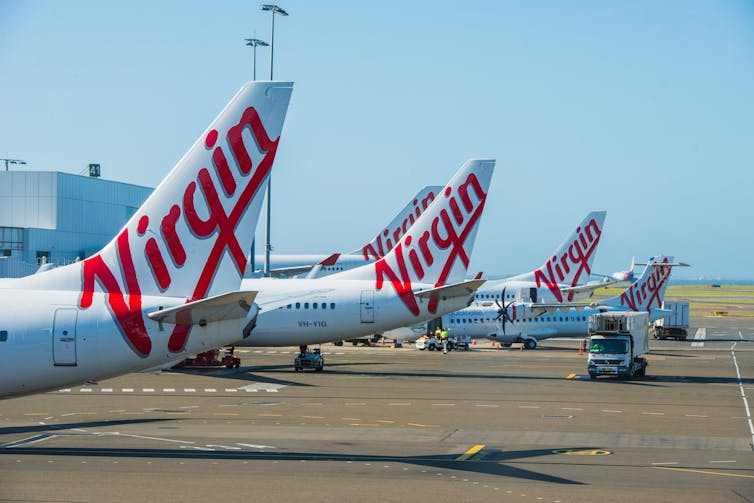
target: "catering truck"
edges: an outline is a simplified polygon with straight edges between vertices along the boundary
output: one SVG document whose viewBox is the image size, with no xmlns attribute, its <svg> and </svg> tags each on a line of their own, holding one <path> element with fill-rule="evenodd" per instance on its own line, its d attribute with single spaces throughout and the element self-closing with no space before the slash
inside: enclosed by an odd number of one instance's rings
<svg viewBox="0 0 754 503">
<path fill-rule="evenodd" d="M 649 316 L 647 312 L 605 312 L 589 316 L 589 341 L 588 372 L 591 380 L 603 375 L 618 376 L 624 378 L 642 377 L 646 374 L 647 360 L 641 356 L 648 353 Z"/>
<path fill-rule="evenodd" d="M 655 321 L 653 329 L 654 333 L 654 337 L 663 340 L 667 338 L 673 338 L 676 340 L 686 340 L 688 335 L 689 321 L 689 302 L 669 301 L 665 301 L 663 305 L 663 310 L 668 312 L 663 317 Z"/>
</svg>

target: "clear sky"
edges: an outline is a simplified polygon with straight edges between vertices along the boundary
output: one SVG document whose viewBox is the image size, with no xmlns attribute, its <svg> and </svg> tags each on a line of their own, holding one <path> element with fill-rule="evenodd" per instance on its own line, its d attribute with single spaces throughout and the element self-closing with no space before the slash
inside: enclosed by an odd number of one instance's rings
<svg viewBox="0 0 754 503">
<path fill-rule="evenodd" d="M 444 184 L 468 157 L 495 157 L 498 164 L 472 259 L 472 269 L 494 274 L 521 273 L 538 266 L 589 210 L 604 209 L 609 213 L 594 270 L 607 273 L 627 268 L 631 259 L 666 253 L 695 266 L 678 272 L 681 277 L 754 278 L 751 261 L 754 239 L 754 2 L 741 0 L 519 1 L 345 1 L 279 0 L 290 16 L 276 19 L 275 78 L 297 82 L 273 173 L 273 245 L 280 253 L 320 253 L 353 251 L 379 231 L 423 184 Z M 23 169 L 80 172 L 91 162 L 100 162 L 104 178 L 155 187 L 251 73 L 251 50 L 242 39 L 254 36 L 270 41 L 270 17 L 253 1 L 0 1 L 0 155 L 29 162 Z M 269 77 L 269 51 L 258 50 L 257 77 Z"/>
</svg>

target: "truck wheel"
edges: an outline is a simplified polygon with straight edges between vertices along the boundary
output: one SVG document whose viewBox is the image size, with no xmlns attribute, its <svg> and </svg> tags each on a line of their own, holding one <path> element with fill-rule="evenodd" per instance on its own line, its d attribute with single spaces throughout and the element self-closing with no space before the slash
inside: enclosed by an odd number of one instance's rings
<svg viewBox="0 0 754 503">
<path fill-rule="evenodd" d="M 352 344 L 354 347 L 358 345 L 358 342 L 356 341 L 352 341 Z"/>
<path fill-rule="evenodd" d="M 295 367 L 295 371 L 298 372 L 302 370 L 300 367 Z"/>
<path fill-rule="evenodd" d="M 595 373 L 589 373 L 590 379 L 592 380 L 596 380 L 597 376 Z"/>
<path fill-rule="evenodd" d="M 342 341 L 336 341 L 332 343 L 336 346 L 343 346 L 343 341 L 341 340 Z"/>
</svg>

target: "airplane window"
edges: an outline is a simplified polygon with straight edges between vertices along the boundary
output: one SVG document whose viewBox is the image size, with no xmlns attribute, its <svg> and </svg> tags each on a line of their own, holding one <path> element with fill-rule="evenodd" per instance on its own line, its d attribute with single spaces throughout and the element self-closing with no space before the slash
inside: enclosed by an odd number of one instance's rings
<svg viewBox="0 0 754 503">
<path fill-rule="evenodd" d="M 6 330 L 1 330 L 0 333 L 0 342 L 3 342 L 7 341 L 8 337 L 8 331 Z"/>
<path fill-rule="evenodd" d="M 296 309 L 300 309 L 301 307 L 301 305 L 298 301 L 296 304 Z"/>
<path fill-rule="evenodd" d="M 330 303 L 330 309 L 335 309 L 335 303 Z"/>
<path fill-rule="evenodd" d="M 290 305 L 289 303 L 286 307 L 288 308 L 286 309 L 291 309 L 292 307 L 291 303 Z"/>
<path fill-rule="evenodd" d="M 309 303 L 307 302 L 305 303 L 304 304 L 304 309 L 309 309 Z"/>
<path fill-rule="evenodd" d="M 318 305 L 316 302 L 312 304 L 313 309 L 317 309 Z"/>
<path fill-rule="evenodd" d="M 323 302 L 321 305 L 322 310 L 323 309 L 326 309 L 327 305 L 327 304 Z"/>
</svg>

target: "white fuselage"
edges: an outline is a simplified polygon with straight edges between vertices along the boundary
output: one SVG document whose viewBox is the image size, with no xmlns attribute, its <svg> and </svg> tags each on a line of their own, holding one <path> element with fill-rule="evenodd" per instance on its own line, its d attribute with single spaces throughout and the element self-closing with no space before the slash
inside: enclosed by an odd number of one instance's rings
<svg viewBox="0 0 754 503">
<path fill-rule="evenodd" d="M 232 343 L 237 336 L 241 320 L 208 323 L 205 327 L 193 326 L 184 349 L 179 352 L 172 352 L 166 347 L 174 325 L 157 323 L 144 316 L 145 327 L 151 342 L 151 350 L 148 356 L 142 356 L 133 350 L 115 322 L 105 303 L 105 294 L 95 292 L 93 305 L 87 309 L 79 308 L 80 292 L 48 290 L 10 290 L 0 287 L 0 397 L 4 397 L 56 389 L 85 382 L 90 379 L 100 379 L 150 368 L 216 347 Z M 143 296 L 142 301 L 143 312 L 148 312 L 183 304 L 185 299 Z"/>
<path fill-rule="evenodd" d="M 321 277 L 348 270 L 375 262 L 377 259 L 365 259 L 363 255 L 351 254 L 340 254 L 335 264 L 315 267 L 321 262 L 331 256 L 329 255 L 308 254 L 302 255 L 294 255 L 275 254 L 270 256 L 270 268 L 273 272 L 277 269 L 290 269 L 301 268 L 310 266 L 317 268 L 310 277 L 312 278 Z M 253 276 L 257 277 L 261 276 L 264 269 L 264 255 L 255 255 L 254 273 Z M 309 271 L 298 273 L 294 272 L 285 276 L 295 276 L 306 277 Z"/>
<path fill-rule="evenodd" d="M 468 305 L 471 295 L 451 297 L 440 301 L 435 312 L 429 312 L 427 300 L 416 298 L 421 313 L 413 315 L 388 282 L 379 290 L 375 289 L 375 280 L 362 280 L 302 279 L 280 280 L 263 278 L 244 280 L 242 289 L 260 291 L 256 301 L 260 306 L 257 324 L 248 337 L 236 344 L 242 346 L 272 346 L 305 345 L 352 338 L 386 331 L 391 329 L 414 324 L 460 309 Z M 265 304 L 280 298 L 289 297 L 290 301 L 282 301 L 283 305 L 270 310 L 265 310 Z M 413 284 L 414 289 L 432 289 L 434 285 Z"/>
</svg>

